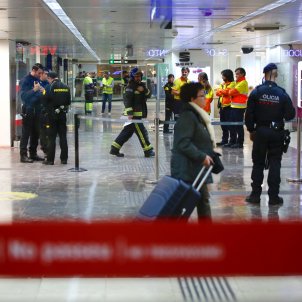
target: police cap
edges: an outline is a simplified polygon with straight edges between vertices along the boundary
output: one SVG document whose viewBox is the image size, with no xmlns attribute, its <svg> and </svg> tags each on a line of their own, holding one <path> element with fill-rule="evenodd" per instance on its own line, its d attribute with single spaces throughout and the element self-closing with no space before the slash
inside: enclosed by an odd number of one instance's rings
<svg viewBox="0 0 302 302">
<path fill-rule="evenodd" d="M 54 79 L 58 77 L 57 73 L 52 71 L 50 72 L 49 72 L 47 76 L 50 78 Z"/>
<path fill-rule="evenodd" d="M 271 71 L 275 69 L 278 69 L 276 64 L 272 63 L 270 63 L 264 67 L 263 72 L 264 73 L 270 72 Z"/>
<path fill-rule="evenodd" d="M 134 79 L 134 75 L 138 72 L 138 68 L 137 67 L 133 68 L 130 72 L 130 76 L 133 80 Z"/>
</svg>

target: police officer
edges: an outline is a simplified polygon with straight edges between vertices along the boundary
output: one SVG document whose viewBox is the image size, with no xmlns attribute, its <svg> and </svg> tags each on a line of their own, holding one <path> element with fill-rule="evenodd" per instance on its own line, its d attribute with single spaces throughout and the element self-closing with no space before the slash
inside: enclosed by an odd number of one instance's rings
<svg viewBox="0 0 302 302">
<path fill-rule="evenodd" d="M 283 204 L 283 199 L 279 196 L 280 176 L 280 172 L 282 156 L 284 145 L 284 120 L 287 121 L 295 117 L 295 110 L 290 98 L 283 88 L 279 87 L 275 82 L 278 75 L 276 64 L 271 63 L 263 68 L 264 77 L 264 81 L 262 85 L 258 86 L 253 90 L 248 99 L 247 110 L 245 116 L 245 125 L 250 133 L 250 137 L 253 142 L 252 158 L 253 162 L 253 167 L 251 176 L 252 182 L 252 193 L 246 198 L 246 202 L 259 204 L 262 190 L 263 173 L 266 163 L 268 159 L 268 186 L 269 204 L 274 205 Z"/>
<path fill-rule="evenodd" d="M 173 108 L 174 97 L 172 93 L 172 89 L 174 81 L 174 76 L 173 74 L 169 74 L 168 77 L 168 82 L 166 83 L 164 87 L 165 95 L 165 121 L 170 121 L 172 116 Z M 164 124 L 163 129 L 163 133 L 170 133 L 169 128 L 169 124 Z"/>
<path fill-rule="evenodd" d="M 147 103 L 146 105 L 147 98 L 150 98 L 151 94 L 150 90 L 146 86 L 142 81 L 142 72 L 135 68 L 130 72 L 131 78 L 125 91 L 124 96 L 124 104 L 125 106 L 124 115 L 128 117 L 129 120 L 139 120 L 147 117 Z M 137 136 L 143 149 L 145 157 L 153 157 L 155 154 L 152 146 L 150 142 L 149 143 L 148 133 L 143 123 L 130 123 L 126 124 L 121 132 L 112 144 L 111 147 L 110 154 L 114 155 L 118 157 L 124 157 L 124 154 L 119 152 L 124 143 L 128 141 L 132 136 L 134 132 Z"/>
<path fill-rule="evenodd" d="M 54 165 L 56 142 L 56 138 L 57 134 L 59 135 L 61 152 L 60 156 L 61 164 L 67 164 L 68 155 L 68 151 L 67 138 L 66 115 L 68 107 L 71 103 L 71 96 L 69 87 L 63 83 L 59 80 L 57 74 L 54 72 L 49 72 L 48 77 L 49 85 L 45 89 L 44 96 L 42 102 L 43 109 L 46 115 L 45 117 L 47 121 L 46 128 L 48 141 L 47 150 L 47 158 L 42 164 L 49 165 Z"/>
<path fill-rule="evenodd" d="M 41 96 L 44 89 L 41 84 L 40 79 L 41 75 L 43 71 L 43 67 L 40 63 L 36 63 L 32 68 L 31 72 L 22 79 L 20 83 L 20 94 L 22 102 L 22 133 L 20 143 L 20 161 L 23 163 L 33 163 L 33 161 L 40 161 L 45 160 L 37 155 L 37 149 L 39 137 L 40 127 Z M 30 140 L 29 151 L 30 156 L 28 158 L 27 147 Z"/>
</svg>

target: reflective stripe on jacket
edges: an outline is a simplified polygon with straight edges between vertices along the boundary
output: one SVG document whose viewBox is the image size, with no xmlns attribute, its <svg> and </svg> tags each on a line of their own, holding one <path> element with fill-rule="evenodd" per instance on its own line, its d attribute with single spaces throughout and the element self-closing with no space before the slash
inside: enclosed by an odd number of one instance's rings
<svg viewBox="0 0 302 302">
<path fill-rule="evenodd" d="M 114 79 L 111 77 L 110 76 L 107 80 L 105 77 L 102 80 L 102 84 L 104 85 L 103 92 L 103 93 L 108 94 L 113 94 L 113 83 Z"/>
<path fill-rule="evenodd" d="M 218 89 L 217 88 L 216 95 L 221 98 L 220 99 L 221 106 L 222 108 L 231 106 L 231 98 L 229 95 L 229 90 L 235 87 L 235 82 L 226 82 L 221 84 L 220 85 Z"/>
<path fill-rule="evenodd" d="M 229 95 L 232 97 L 231 106 L 233 108 L 245 109 L 247 107 L 248 91 L 248 83 L 245 78 L 244 76 L 243 78 L 239 80 L 236 84 L 234 88 L 229 90 Z"/>
</svg>

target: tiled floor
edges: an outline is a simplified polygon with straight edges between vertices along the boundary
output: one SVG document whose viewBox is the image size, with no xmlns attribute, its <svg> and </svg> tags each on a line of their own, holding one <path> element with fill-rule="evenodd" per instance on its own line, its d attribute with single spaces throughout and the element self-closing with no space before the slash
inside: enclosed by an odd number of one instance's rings
<svg viewBox="0 0 302 302">
<path fill-rule="evenodd" d="M 74 142 L 72 117 L 68 126 L 69 156 L 68 165 L 61 165 L 58 151 L 54 166 L 45 166 L 38 162 L 31 164 L 19 163 L 19 150 L 15 148 L 0 148 L 0 173 L 1 177 L 0 192 L 0 221 L 7 222 L 20 220 L 77 219 L 94 220 L 92 219 L 133 217 L 154 186 L 152 183 L 156 178 L 155 158 L 145 158 L 136 136 L 123 146 L 124 158 L 117 158 L 109 155 L 110 145 L 121 129 L 122 124 L 98 120 L 82 120 L 79 131 L 80 151 L 80 167 L 87 169 L 87 172 L 69 172 L 74 166 Z M 150 301 L 302 301 L 302 277 L 294 277 L 258 278 L 235 277 L 231 278 L 175 278 L 157 279 L 152 278 L 130 279 L 83 279 L 79 278 L 65 279 L 0 279 L 0 301 Z M 244 149 L 217 149 L 222 153 L 225 170 L 219 175 L 214 177 L 214 182 L 211 186 L 211 209 L 213 221 L 225 219 L 230 220 L 270 219 L 291 220 L 301 219 L 301 185 L 287 182 L 286 177 L 296 177 L 296 134 L 294 131 L 289 151 L 284 155 L 282 170 L 281 194 L 284 198 L 284 206 L 268 206 L 267 185 L 263 185 L 263 193 L 260 206 L 249 205 L 243 200 L 250 190 L 251 156 L 251 143 L 246 135 Z M 172 145 L 173 135 L 159 133 L 159 177 L 169 173 L 170 150 Z M 112 118 L 118 119 L 122 111 L 121 102 L 113 102 Z M 154 116 L 155 103 L 150 102 L 149 107 L 149 116 L 151 121 Z M 148 126 L 151 142 L 155 142 L 154 129 L 152 123 Z M 84 104 L 73 104 L 73 112 L 80 111 Z M 215 126 L 218 141 L 220 139 L 220 126 Z M 100 104 L 95 104 L 95 114 L 99 113 Z M 242 256 L 242 261 L 249 261 Z M 193 213 L 192 220 L 197 218 Z"/>
</svg>

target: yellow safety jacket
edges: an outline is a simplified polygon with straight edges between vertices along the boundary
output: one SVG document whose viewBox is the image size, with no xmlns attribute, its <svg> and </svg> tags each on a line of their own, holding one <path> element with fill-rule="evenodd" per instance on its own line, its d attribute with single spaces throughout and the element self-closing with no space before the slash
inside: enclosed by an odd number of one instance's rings
<svg viewBox="0 0 302 302">
<path fill-rule="evenodd" d="M 237 81 L 235 86 L 234 88 L 229 90 L 229 96 L 233 97 L 232 98 L 231 105 L 232 108 L 244 109 L 247 107 L 248 93 L 248 83 L 245 78 L 246 77 L 244 77 Z"/>
<path fill-rule="evenodd" d="M 177 79 L 176 79 L 173 84 L 172 91 L 173 94 L 173 90 L 178 91 L 180 91 L 181 88 L 184 84 L 189 83 L 191 82 L 187 79 L 186 80 L 181 77 Z M 174 95 L 174 100 L 179 101 L 180 101 L 180 96 L 178 95 Z"/>
<path fill-rule="evenodd" d="M 213 100 L 213 94 L 214 96 L 213 90 L 211 87 L 207 92 L 205 96 L 205 105 L 201 108 L 204 109 L 209 115 L 211 112 L 211 104 Z"/>
<path fill-rule="evenodd" d="M 231 99 L 232 99 L 229 95 L 229 90 L 235 87 L 235 82 L 225 82 L 221 84 L 220 85 L 218 89 L 217 88 L 216 94 L 219 98 L 219 102 L 220 102 L 222 108 L 231 106 Z"/>
<path fill-rule="evenodd" d="M 102 79 L 103 89 L 103 93 L 108 94 L 113 94 L 113 86 L 112 84 L 114 80 L 112 77 L 109 77 L 107 80 L 105 77 Z"/>
</svg>

